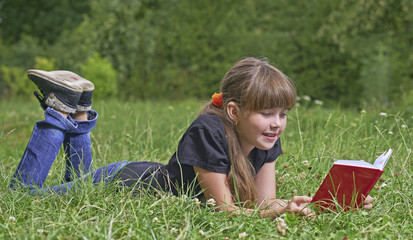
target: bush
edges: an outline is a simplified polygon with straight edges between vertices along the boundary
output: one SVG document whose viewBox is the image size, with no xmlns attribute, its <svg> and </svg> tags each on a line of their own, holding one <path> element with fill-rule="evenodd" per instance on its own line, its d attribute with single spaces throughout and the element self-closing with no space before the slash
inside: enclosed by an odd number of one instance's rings
<svg viewBox="0 0 413 240">
<path fill-rule="evenodd" d="M 54 58 L 50 59 L 42 57 L 37 57 L 39 56 L 35 57 L 35 63 L 34 68 L 37 69 L 48 71 L 51 71 L 56 70 L 55 63 L 56 62 Z"/>
<path fill-rule="evenodd" d="M 1 65 L 0 69 L 2 78 L 1 76 L 2 81 L 0 83 L 2 86 L 2 91 L 1 93 L 4 98 L 19 96 L 25 96 L 23 97 L 31 96 L 34 86 L 28 78 L 26 74 L 26 69 L 11 66 Z M 35 61 L 34 68 L 49 71 L 55 69 L 55 60 L 53 59 L 50 60 L 46 58 L 42 57 L 35 57 Z"/>
<path fill-rule="evenodd" d="M 100 99 L 108 97 L 112 97 L 117 95 L 117 78 L 118 74 L 107 59 L 101 57 L 98 53 L 94 53 L 90 58 L 88 58 L 86 62 L 80 66 L 82 76 L 87 79 L 93 82 L 95 86 L 94 97 L 96 99 Z"/>
<path fill-rule="evenodd" d="M 3 65 L 0 68 L 4 86 L 2 89 L 2 93 L 0 94 L 6 98 L 13 97 L 19 95 L 24 95 L 28 96 L 30 94 L 31 90 L 30 82 L 26 76 L 26 74 L 25 70 L 19 67 L 11 67 Z"/>
</svg>

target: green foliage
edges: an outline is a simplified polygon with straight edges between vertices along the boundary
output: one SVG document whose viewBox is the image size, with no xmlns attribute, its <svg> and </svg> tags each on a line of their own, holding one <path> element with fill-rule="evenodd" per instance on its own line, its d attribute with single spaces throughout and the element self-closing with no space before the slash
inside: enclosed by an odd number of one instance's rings
<svg viewBox="0 0 413 240">
<path fill-rule="evenodd" d="M 413 88 L 413 53 L 410 49 L 413 41 L 412 20 L 413 2 L 409 0 L 351 0 L 347 1 L 335 0 L 240 0 L 204 1 L 182 0 L 133 0 L 117 1 L 107 0 L 73 1 L 63 0 L 58 3 L 42 0 L 27 3 L 21 0 L 1 0 L 0 15 L 2 21 L 0 31 L 0 64 L 11 67 L 32 68 L 37 56 L 56 60 L 56 68 L 80 72 L 81 66 L 96 52 L 102 57 L 108 60 L 117 73 L 117 85 L 122 94 L 121 98 L 134 99 L 160 99 L 203 98 L 218 90 L 220 80 L 233 63 L 245 56 L 267 57 L 275 65 L 295 81 L 299 95 L 308 95 L 315 99 L 322 99 L 327 105 L 339 102 L 342 106 L 355 107 L 370 105 L 402 106 Z"/>
<path fill-rule="evenodd" d="M 15 44 L 8 45 L 2 42 L 2 54 L 0 54 L 0 65 L 15 66 L 20 67 L 24 69 L 28 69 L 33 67 L 35 63 L 35 58 L 38 56 L 44 56 L 47 54 L 42 47 L 41 47 L 37 38 L 27 35 L 23 35 L 19 42 Z"/>
<path fill-rule="evenodd" d="M 86 19 L 73 30 L 64 30 L 57 40 L 56 43 L 48 48 L 50 54 L 56 61 L 56 66 L 60 69 L 64 69 L 69 70 L 75 72 L 80 72 L 80 65 L 84 63 L 86 59 L 92 56 L 95 51 L 96 53 L 96 40 L 91 38 L 91 33 L 94 31 L 87 17 Z"/>
<path fill-rule="evenodd" d="M 31 96 L 31 94 L 35 88 L 35 85 L 31 83 L 26 74 L 27 69 L 23 69 L 19 67 L 10 67 L 3 64 L 0 68 L 1 77 L 2 81 L 0 81 L 3 85 L 2 90 L 2 94 L 4 98 L 16 97 L 17 96 L 22 96 L 26 97 Z M 50 60 L 46 58 L 42 57 L 35 57 L 35 61 L 34 68 L 37 69 L 42 69 L 48 71 L 55 69 L 55 60 L 53 59 Z"/>
<path fill-rule="evenodd" d="M 400 94 L 413 87 L 413 83 L 412 79 L 413 73 L 411 66 L 413 62 L 413 52 L 408 50 L 413 40 L 413 32 L 411 28 L 413 17 L 411 13 L 413 10 L 413 2 L 408 0 L 396 0 L 376 1 L 372 0 L 362 1 L 353 0 L 351 1 L 336 1 L 335 8 L 330 11 L 326 22 L 322 24 L 317 35 L 332 39 L 339 47 L 340 52 L 348 53 L 356 59 L 361 65 L 359 83 L 363 85 L 363 91 L 369 96 L 361 100 L 371 103 L 384 104 L 388 104 L 391 102 L 400 102 Z"/>
<path fill-rule="evenodd" d="M 50 71 L 55 70 L 55 62 L 57 62 L 53 59 L 49 59 L 42 57 L 35 57 L 35 62 L 34 69 L 39 69 L 47 71 Z"/>
<path fill-rule="evenodd" d="M 0 16 L 1 20 L 0 25 L 0 32 L 3 39 L 10 43 L 18 43 L 24 35 L 29 35 L 38 39 L 45 44 L 51 44 L 58 38 L 62 31 L 75 28 L 83 19 L 83 14 L 88 13 L 89 9 L 89 1 L 78 1 L 62 0 L 58 1 L 38 0 L 34 1 L 16 0 L 0 0 Z"/>
<path fill-rule="evenodd" d="M 101 57 L 98 53 L 94 53 L 90 58 L 88 58 L 84 64 L 80 66 L 82 75 L 85 78 L 90 80 L 94 83 L 95 87 L 94 96 L 95 99 L 109 98 L 117 95 L 117 73 L 115 69 L 114 70 L 109 61 Z"/>
<path fill-rule="evenodd" d="M 377 44 L 377 53 L 368 57 L 369 58 L 364 59 L 363 66 L 364 66 L 361 71 L 361 77 L 360 79 L 363 86 L 363 94 L 362 96 L 364 101 L 371 104 L 384 104 L 388 106 L 390 102 L 389 95 L 389 90 L 391 89 L 390 80 L 390 60 L 387 53 L 387 49 L 385 45 L 381 44 Z"/>
<path fill-rule="evenodd" d="M 30 80 L 28 79 L 26 75 L 26 71 L 18 67 L 10 67 L 2 65 L 0 68 L 2 76 L 1 78 L 3 79 L 4 83 L 4 87 L 2 90 L 2 95 L 5 95 L 6 98 L 12 96 L 21 95 L 25 95 L 27 96 L 32 92 Z"/>
</svg>

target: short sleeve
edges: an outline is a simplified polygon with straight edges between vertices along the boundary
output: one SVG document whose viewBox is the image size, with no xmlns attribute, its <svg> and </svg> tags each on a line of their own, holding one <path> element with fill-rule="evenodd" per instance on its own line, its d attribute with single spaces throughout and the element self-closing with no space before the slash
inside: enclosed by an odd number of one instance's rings
<svg viewBox="0 0 413 240">
<path fill-rule="evenodd" d="M 227 152 L 227 145 L 225 137 L 225 133 L 223 126 L 215 125 L 215 129 L 210 127 L 200 125 L 202 126 L 195 126 L 189 129 L 180 141 L 176 154 L 177 160 L 182 164 L 194 166 L 210 171 L 227 174 L 230 167 L 230 163 Z"/>
<path fill-rule="evenodd" d="M 281 143 L 280 139 L 278 139 L 274 145 L 273 148 L 268 151 L 267 150 L 267 155 L 265 160 L 266 164 L 268 162 L 272 162 L 274 161 L 282 154 Z"/>
<path fill-rule="evenodd" d="M 274 161 L 280 156 L 282 152 L 280 139 L 278 139 L 272 148 L 268 150 L 262 150 L 255 148 L 251 154 L 251 161 L 254 168 L 257 173 L 262 167 L 265 163 L 273 162 Z"/>
</svg>

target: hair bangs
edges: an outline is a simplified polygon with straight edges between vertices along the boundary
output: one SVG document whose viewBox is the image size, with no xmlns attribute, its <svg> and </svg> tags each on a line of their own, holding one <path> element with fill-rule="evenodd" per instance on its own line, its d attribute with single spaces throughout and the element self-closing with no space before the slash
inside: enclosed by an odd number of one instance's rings
<svg viewBox="0 0 413 240">
<path fill-rule="evenodd" d="M 254 79 L 247 88 L 244 88 L 244 93 L 241 97 L 241 106 L 246 110 L 256 111 L 265 109 L 280 108 L 290 109 L 294 107 L 296 100 L 296 93 L 295 88 L 291 81 L 281 72 L 271 66 L 267 65 L 265 66 L 261 66 Z"/>
</svg>

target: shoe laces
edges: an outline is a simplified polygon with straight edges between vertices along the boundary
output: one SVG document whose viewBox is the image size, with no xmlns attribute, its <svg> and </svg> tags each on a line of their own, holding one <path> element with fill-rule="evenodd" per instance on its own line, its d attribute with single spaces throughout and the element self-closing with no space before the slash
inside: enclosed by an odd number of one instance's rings
<svg viewBox="0 0 413 240">
<path fill-rule="evenodd" d="M 45 100 L 46 102 L 46 97 L 44 97 L 45 93 L 41 90 L 40 90 L 42 95 L 41 95 L 36 91 L 34 91 L 34 94 L 38 100 L 43 110 L 46 110 L 48 106 L 46 105 Z"/>
</svg>

